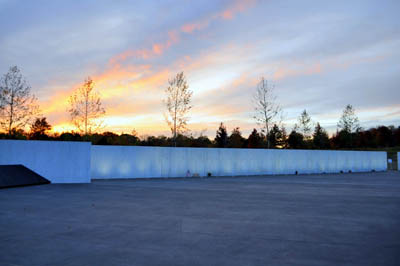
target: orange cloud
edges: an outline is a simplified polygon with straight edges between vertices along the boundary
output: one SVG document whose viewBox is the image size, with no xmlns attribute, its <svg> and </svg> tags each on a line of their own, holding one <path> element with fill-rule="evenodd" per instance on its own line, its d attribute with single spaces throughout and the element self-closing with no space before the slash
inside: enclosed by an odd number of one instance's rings
<svg viewBox="0 0 400 266">
<path fill-rule="evenodd" d="M 129 66 L 131 67 L 122 68 L 117 65 L 112 68 L 107 70 L 103 73 L 98 75 L 93 75 L 92 78 L 95 84 L 95 88 L 100 91 L 103 99 L 122 95 L 125 89 L 121 81 L 131 80 L 135 79 L 139 79 L 144 73 L 149 72 L 150 67 L 149 65 Z M 67 109 L 69 96 L 78 88 L 83 84 L 83 81 L 79 83 L 74 85 L 67 89 L 58 92 L 52 96 L 49 100 L 42 103 L 41 108 L 44 113 L 51 113 L 59 110 L 62 108 Z"/>
<path fill-rule="evenodd" d="M 139 110 L 134 107 L 137 101 L 143 100 L 143 97 L 159 91 L 169 78 L 169 69 L 164 69 L 157 71 L 153 71 L 149 65 L 132 66 L 123 68 L 117 65 L 112 68 L 107 70 L 100 74 L 92 76 L 96 90 L 100 92 L 102 101 L 107 111 L 107 106 L 120 105 L 126 110 L 119 108 L 119 111 L 126 112 L 130 110 L 131 113 Z M 83 81 L 69 88 L 56 93 L 47 101 L 41 103 L 42 112 L 51 119 L 51 123 L 54 125 L 53 130 L 59 132 L 73 129 L 69 122 L 69 116 L 67 110 L 69 106 L 68 100 L 75 90 L 82 85 Z M 141 101 L 138 106 L 144 107 Z M 161 99 L 158 103 L 161 104 Z M 106 112 L 106 117 L 109 115 Z M 148 99 L 144 101 L 147 103 Z"/>
<path fill-rule="evenodd" d="M 114 66 L 114 65 L 118 65 L 122 62 L 132 57 L 143 59 L 148 59 L 153 57 L 162 55 L 164 51 L 171 47 L 173 45 L 179 42 L 179 33 L 175 31 L 171 31 L 167 33 L 168 37 L 166 41 L 165 42 L 155 43 L 151 45 L 151 49 L 143 48 L 145 49 L 132 50 L 128 50 L 116 55 L 109 59 L 109 65 Z"/>
</svg>

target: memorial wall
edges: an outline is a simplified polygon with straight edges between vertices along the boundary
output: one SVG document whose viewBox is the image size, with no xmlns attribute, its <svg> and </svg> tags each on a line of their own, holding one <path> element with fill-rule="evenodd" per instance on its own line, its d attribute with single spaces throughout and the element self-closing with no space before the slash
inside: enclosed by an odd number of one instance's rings
<svg viewBox="0 0 400 266">
<path fill-rule="evenodd" d="M 25 166 L 54 183 L 89 183 L 91 179 L 136 178 L 178 177 L 197 176 L 224 176 L 298 174 L 304 174 L 383 171 L 387 171 L 387 152 L 353 151 L 312 150 L 246 149 L 150 147 L 136 146 L 93 146 L 88 142 L 31 141 L 15 140 L 0 140 L 0 165 L 15 164 L 21 164 Z"/>
<path fill-rule="evenodd" d="M 194 175 L 205 176 L 209 173 L 213 176 L 267 175 L 286 174 L 305 174 L 350 172 L 387 171 L 387 157 L 386 152 L 348 151 L 310 150 L 246 149 L 208 148 L 144 147 L 140 146 L 92 146 L 91 167 L 91 179 L 128 178 L 171 177 L 182 177 Z"/>
</svg>

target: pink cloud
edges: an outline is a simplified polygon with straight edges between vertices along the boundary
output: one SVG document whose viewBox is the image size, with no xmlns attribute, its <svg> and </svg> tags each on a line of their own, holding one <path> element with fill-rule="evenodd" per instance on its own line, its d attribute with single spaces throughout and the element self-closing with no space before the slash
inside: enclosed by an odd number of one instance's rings
<svg viewBox="0 0 400 266">
<path fill-rule="evenodd" d="M 256 0 L 245 0 L 241 1 L 235 1 L 233 5 L 229 7 L 225 10 L 220 13 L 219 12 L 219 17 L 221 17 L 226 20 L 233 19 L 236 14 L 239 13 L 243 12 L 247 9 L 255 5 L 256 4 Z"/>
<path fill-rule="evenodd" d="M 127 60 L 128 58 L 135 57 L 146 59 L 156 56 L 160 56 L 168 49 L 173 45 L 178 43 L 180 39 L 180 35 L 183 33 L 190 34 L 196 31 L 202 30 L 208 27 L 212 21 L 220 19 L 225 19 L 223 20 L 232 19 L 237 14 L 243 12 L 254 5 L 256 2 L 256 0 L 236 0 L 232 4 L 222 11 L 215 14 L 212 14 L 201 20 L 190 23 L 185 24 L 177 30 L 172 30 L 167 33 L 168 36 L 166 41 L 152 44 L 150 49 L 128 50 L 121 53 L 112 57 L 109 61 L 110 65 L 117 64 L 123 61 Z"/>
<path fill-rule="evenodd" d="M 301 64 L 294 64 L 288 67 L 279 67 L 275 72 L 273 75 L 273 79 L 277 80 L 284 79 L 290 77 L 318 74 L 322 72 L 324 70 L 320 62 L 309 65 Z"/>
</svg>

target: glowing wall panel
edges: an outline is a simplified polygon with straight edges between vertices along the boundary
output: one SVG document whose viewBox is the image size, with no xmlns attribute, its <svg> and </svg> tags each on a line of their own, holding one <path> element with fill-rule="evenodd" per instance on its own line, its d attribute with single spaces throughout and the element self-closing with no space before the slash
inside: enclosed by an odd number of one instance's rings
<svg viewBox="0 0 400 266">
<path fill-rule="evenodd" d="M 294 174 L 296 171 L 300 174 L 349 172 L 383 171 L 387 170 L 386 152 L 346 151 L 304 150 L 229 149 L 201 148 L 144 147 L 138 146 L 92 146 L 91 161 L 91 178 L 96 179 L 130 178 L 169 177 L 185 177 L 188 170 L 192 174 L 196 173 L 205 177 L 209 171 L 214 176 L 266 175 L 271 174 Z"/>
</svg>

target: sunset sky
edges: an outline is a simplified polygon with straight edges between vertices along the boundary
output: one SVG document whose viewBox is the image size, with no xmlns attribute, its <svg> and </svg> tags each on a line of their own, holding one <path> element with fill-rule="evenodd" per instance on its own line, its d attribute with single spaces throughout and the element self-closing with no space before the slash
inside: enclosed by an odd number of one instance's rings
<svg viewBox="0 0 400 266">
<path fill-rule="evenodd" d="M 290 130 L 302 110 L 306 109 L 314 120 L 333 133 L 342 111 L 347 104 L 353 104 L 363 128 L 379 125 L 400 125 L 400 1 L 258 1 L 254 0 L 220 1 L 215 0 L 203 1 L 32 1 L 0 0 L 0 73 L 5 74 L 10 66 L 17 65 L 31 86 L 34 94 L 38 97 L 42 113 L 57 132 L 72 130 L 67 111 L 68 97 L 88 76 L 92 77 L 106 109 L 105 130 L 129 133 L 134 129 L 140 134 L 170 134 L 163 117 L 165 92 L 168 82 L 177 72 L 184 71 L 193 94 L 193 108 L 190 114 L 189 128 L 194 135 L 204 133 L 213 138 L 219 123 L 224 121 L 229 131 L 238 126 L 246 137 L 255 126 L 251 101 L 257 83 L 262 76 L 275 84 L 277 99 L 284 111 L 286 129 Z"/>
</svg>

